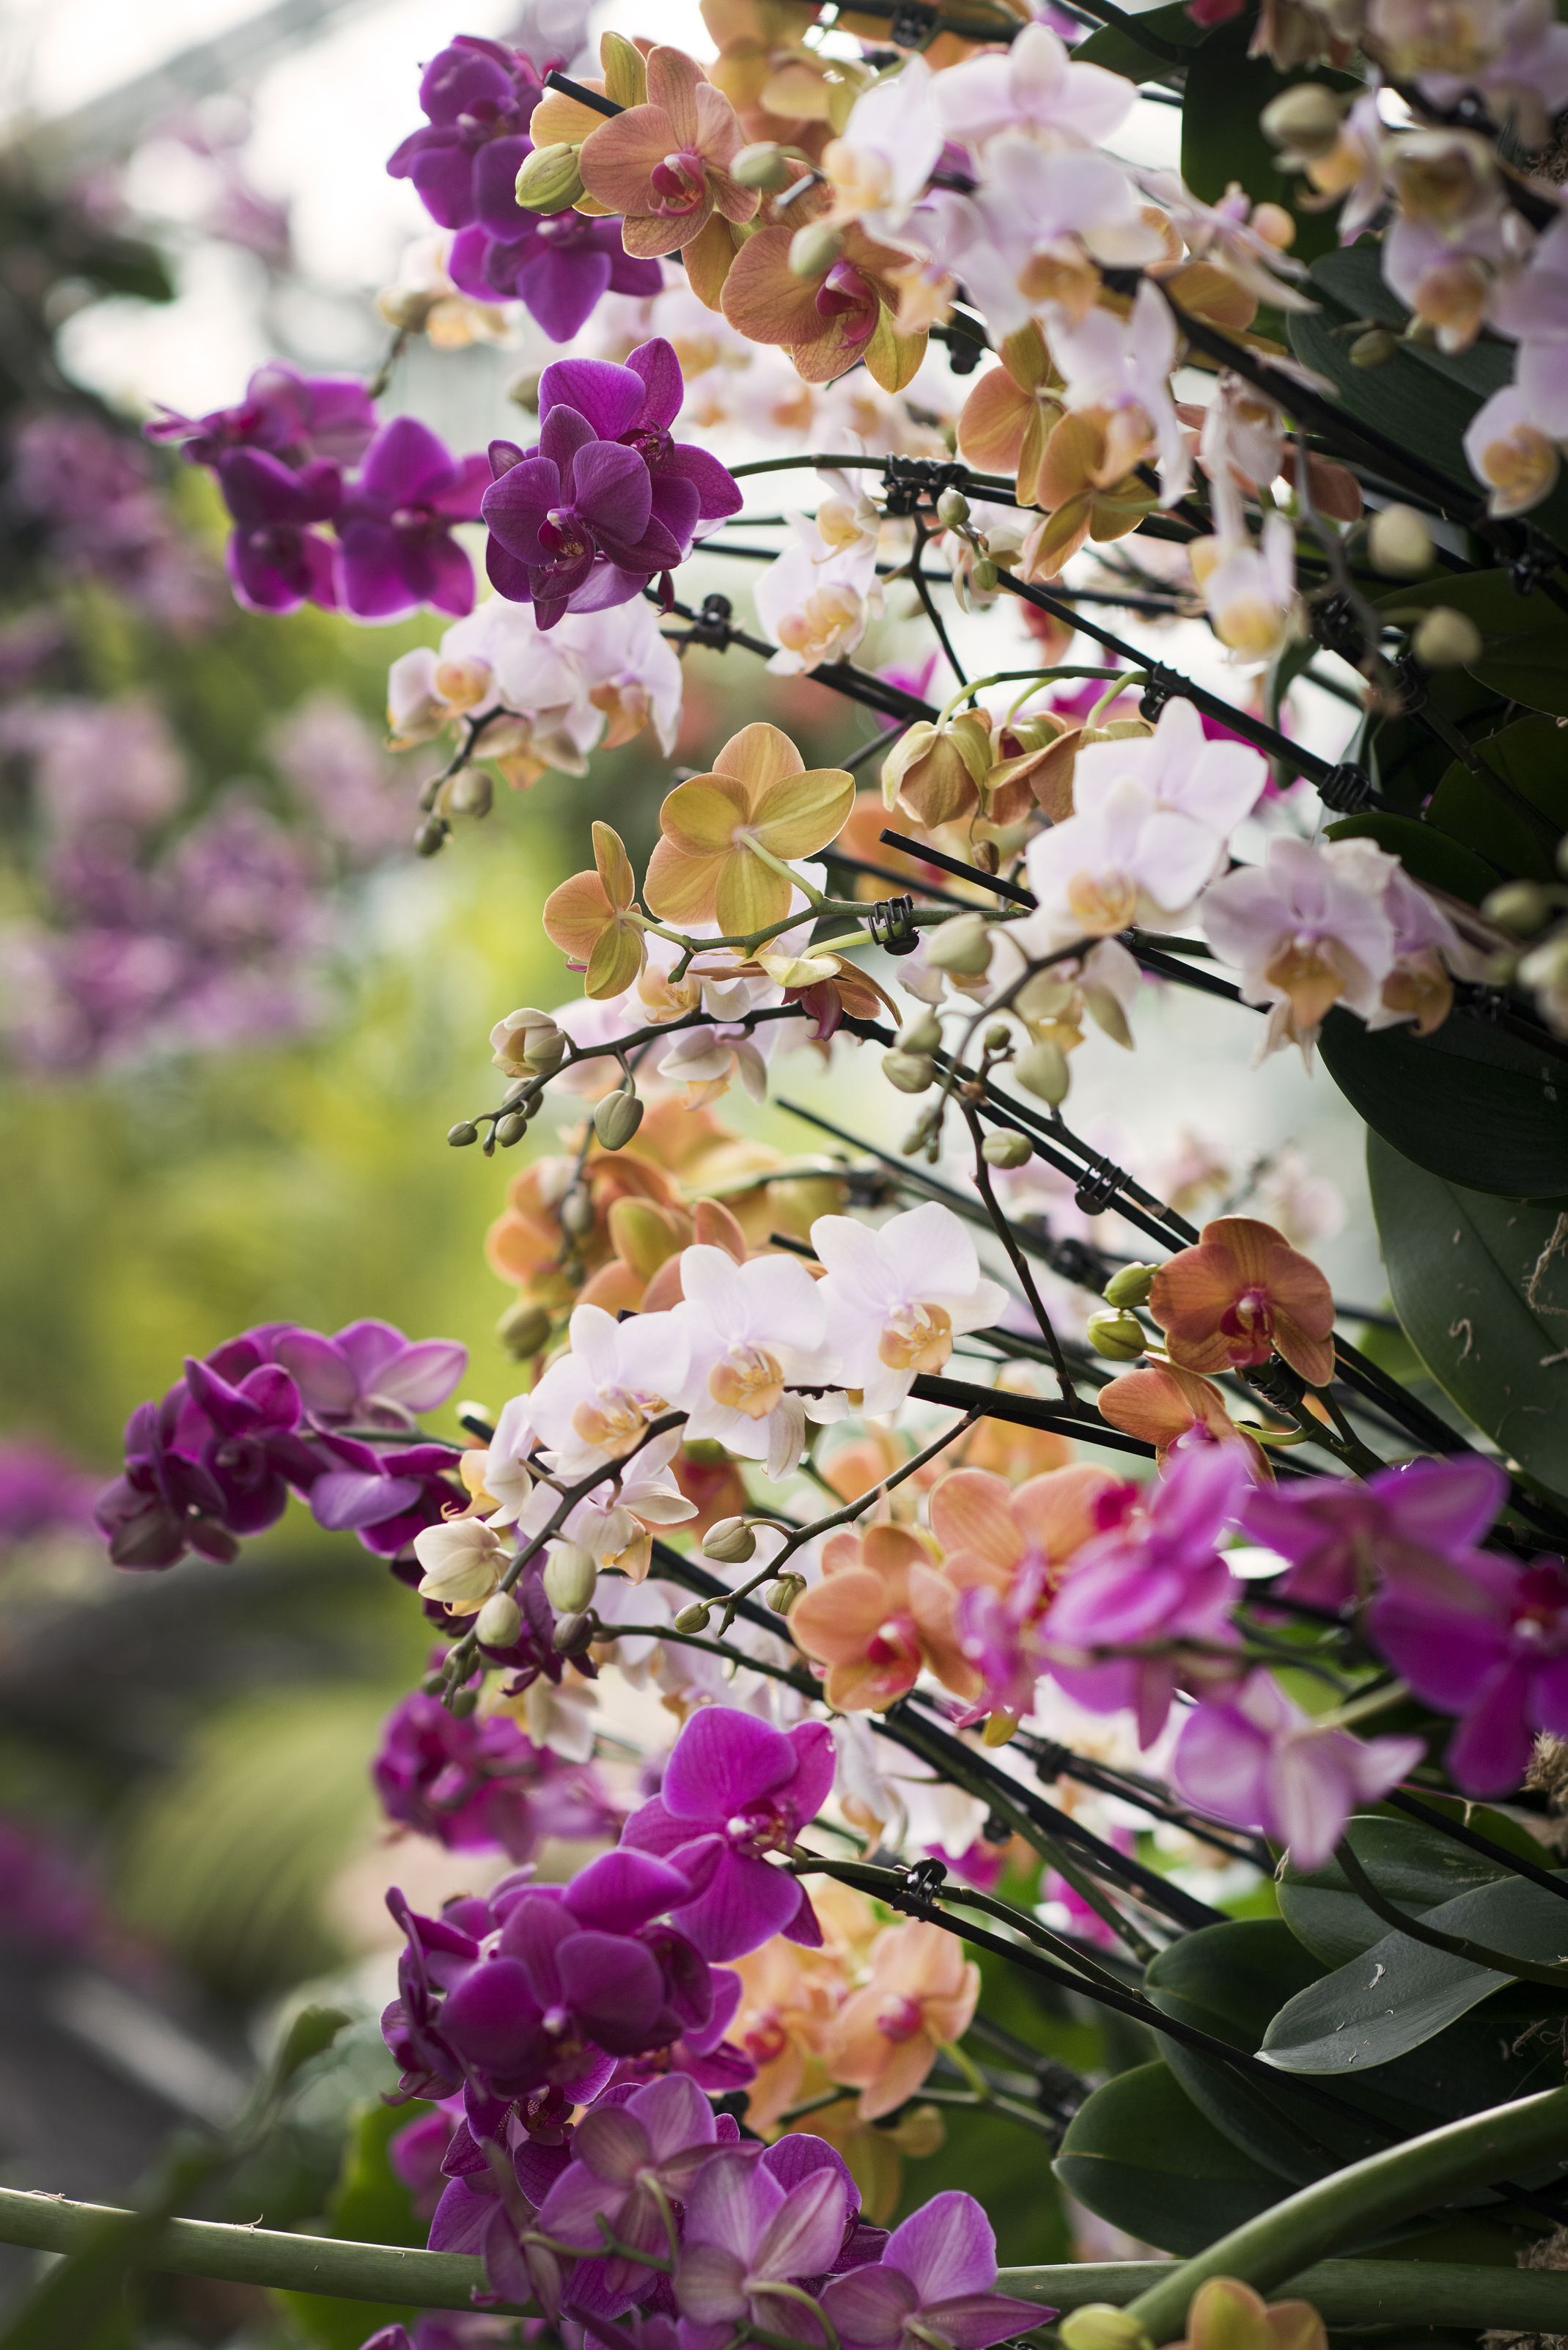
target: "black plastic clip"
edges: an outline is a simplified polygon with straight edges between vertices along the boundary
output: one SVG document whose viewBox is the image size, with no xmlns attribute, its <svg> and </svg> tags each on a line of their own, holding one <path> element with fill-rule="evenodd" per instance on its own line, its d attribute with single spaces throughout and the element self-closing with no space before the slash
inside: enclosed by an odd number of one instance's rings
<svg viewBox="0 0 1568 2350">
<path fill-rule="evenodd" d="M 1184 681 L 1158 664 L 1149 664 L 1147 680 L 1139 698 L 1139 715 L 1147 721 L 1156 722 L 1168 701 L 1179 696 L 1184 690 Z"/>
<path fill-rule="evenodd" d="M 733 639 L 733 608 L 731 599 L 722 593 L 714 592 L 704 597 L 698 617 L 691 624 L 691 641 L 720 650 L 726 650 Z"/>
<path fill-rule="evenodd" d="M 1372 782 L 1365 770 L 1355 763 L 1337 764 L 1315 782 L 1315 787 L 1324 806 L 1336 815 L 1346 816 L 1359 814 L 1370 806 L 1373 793 Z"/>
<path fill-rule="evenodd" d="M 1275 1409 L 1287 1416 L 1300 1409 L 1309 1383 L 1277 1354 L 1272 1354 L 1264 1364 L 1249 1367 L 1242 1375 L 1248 1386 Z"/>
<path fill-rule="evenodd" d="M 1551 541 L 1536 526 L 1527 524 L 1521 526 L 1521 544 L 1508 566 L 1514 592 L 1522 597 L 1531 594 L 1561 567 L 1562 558 Z"/>
<path fill-rule="evenodd" d="M 904 1889 L 916 1902 L 929 1906 L 941 1890 L 947 1877 L 946 1864 L 928 1856 L 908 1866 L 904 1877 Z"/>
<path fill-rule="evenodd" d="M 877 901 L 867 910 L 867 922 L 873 942 L 893 956 L 901 957 L 913 952 L 919 943 L 919 934 L 913 922 L 914 904 L 912 896 L 905 895 L 896 899 Z"/>
<path fill-rule="evenodd" d="M 1413 654 L 1407 652 L 1395 662 L 1392 674 L 1394 686 L 1398 698 L 1400 714 L 1407 717 L 1416 715 L 1424 709 L 1428 699 L 1428 673 Z"/>
<path fill-rule="evenodd" d="M 924 495 L 934 501 L 944 490 L 961 484 L 967 471 L 961 463 L 893 454 L 887 459 L 884 468 L 885 513 L 892 518 L 909 518 L 915 515 Z"/>
<path fill-rule="evenodd" d="M 928 0 L 898 0 L 892 11 L 888 29 L 888 38 L 897 48 L 922 50 L 929 42 L 937 28 L 940 11 Z"/>
<path fill-rule="evenodd" d="M 1098 1158 L 1091 1160 L 1075 1192 L 1075 1201 L 1081 1212 L 1092 1216 L 1106 1211 L 1112 1205 L 1118 1191 L 1131 1180 L 1129 1174 L 1106 1158 Z"/>
</svg>

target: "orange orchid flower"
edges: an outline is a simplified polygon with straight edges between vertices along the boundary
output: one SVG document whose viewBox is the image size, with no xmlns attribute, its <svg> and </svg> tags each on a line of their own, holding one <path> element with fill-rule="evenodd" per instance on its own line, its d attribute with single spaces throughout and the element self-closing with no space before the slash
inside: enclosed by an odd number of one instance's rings
<svg viewBox="0 0 1568 2350">
<path fill-rule="evenodd" d="M 1024 506 L 1037 504 L 1039 478 L 1047 439 L 1063 414 L 1062 382 L 1039 328 L 1032 324 L 1003 340 L 1001 367 L 987 369 L 976 381 L 958 419 L 958 449 L 966 463 L 983 471 L 1015 473 L 1018 502 Z"/>
<path fill-rule="evenodd" d="M 1098 1498 L 1121 1482 L 1107 1469 L 1085 1465 L 1054 1470 L 1012 1488 L 1004 1478 L 981 1468 L 960 1468 L 941 1479 L 930 1494 L 930 1526 L 945 1555 L 944 1574 L 957 1588 L 986 1584 L 1004 1591 L 1026 1560 L 1043 1561 L 1059 1570 L 1080 1546 L 1101 1530 L 1096 1515 Z"/>
<path fill-rule="evenodd" d="M 552 892 L 544 908 L 543 924 L 548 937 L 567 954 L 569 966 L 584 972 L 585 993 L 592 999 L 618 995 L 639 977 L 647 955 L 642 928 L 632 913 L 636 896 L 636 875 L 619 836 L 607 825 L 596 821 L 591 827 L 597 872 L 576 874 Z"/>
<path fill-rule="evenodd" d="M 963 1958 L 960 1941 L 936 1925 L 913 1920 L 885 1929 L 872 1948 L 872 1980 L 846 2003 L 827 2064 L 831 2077 L 860 2089 L 859 2117 L 869 2122 L 898 2108 L 924 2083 L 941 2046 L 960 2039 L 972 2020 L 980 1991 L 980 1968 Z"/>
<path fill-rule="evenodd" d="M 1210 1380 L 1172 1363 L 1157 1362 L 1117 1377 L 1100 1390 L 1096 1401 L 1103 1418 L 1118 1430 L 1155 1444 L 1158 1464 L 1163 1468 L 1172 1447 L 1197 1430 L 1218 1441 L 1241 1441 L 1247 1446 L 1256 1476 L 1272 1482 L 1273 1472 L 1262 1443 L 1231 1418 L 1220 1389 Z"/>
<path fill-rule="evenodd" d="M 854 799 L 854 778 L 841 769 L 807 770 L 794 743 L 776 727 L 760 722 L 743 728 L 717 753 L 713 772 L 681 783 L 664 800 L 659 816 L 661 836 L 646 875 L 648 900 L 661 919 L 673 922 L 717 920 L 724 935 L 736 936 L 764 929 L 789 913 L 794 884 L 773 862 L 813 856 L 837 837 Z"/>
<path fill-rule="evenodd" d="M 895 325 L 900 295 L 894 276 L 905 257 L 871 240 L 857 224 L 845 228 L 841 255 L 815 277 L 804 277 L 790 268 L 790 250 L 802 222 L 792 213 L 790 224 L 762 227 L 741 246 L 724 284 L 721 305 L 727 319 L 751 341 L 784 347 L 803 380 L 815 384 L 835 380 L 863 359 L 871 379 L 886 392 L 899 391 L 912 380 L 925 354 L 926 334 L 900 334 Z"/>
<path fill-rule="evenodd" d="M 732 179 L 728 167 L 744 141 L 732 105 L 682 50 L 654 47 L 646 60 L 648 101 L 599 124 L 583 144 L 578 163 L 586 190 L 604 207 L 623 216 L 622 243 L 628 255 L 651 257 L 687 248 L 701 235 L 716 211 L 728 222 L 747 223 L 757 212 L 760 195 Z"/>
<path fill-rule="evenodd" d="M 824 2054 L 834 2036 L 847 1982 L 841 1968 L 826 1953 L 805 1953 L 777 1935 L 757 1950 L 734 1961 L 733 1970 L 742 1980 L 742 2000 L 729 2034 L 758 2067 L 756 2079 L 748 2085 L 747 2125 L 767 2133 L 788 2108 L 803 2100 L 808 2064 Z"/>
<path fill-rule="evenodd" d="M 841 1711 L 880 1710 L 889 1705 L 912 1687 L 921 1669 L 928 1669 L 953 1693 L 970 1700 L 980 1691 L 980 1677 L 961 1654 L 956 1627 L 956 1586 L 931 1565 L 929 1551 L 917 1535 L 901 1526 L 878 1523 L 857 1534 L 846 1529 L 829 1536 L 823 1548 L 823 1581 L 801 1596 L 789 1617 L 790 1631 L 805 1655 L 828 1667 L 825 1692 L 829 1705 Z"/>
<path fill-rule="evenodd" d="M 1327 1386 L 1334 1374 L 1334 1306 L 1331 1287 L 1321 1271 L 1268 1223 L 1246 1217 L 1222 1217 L 1204 1225 L 1199 1244 L 1175 1254 L 1154 1276 L 1148 1308 L 1165 1333 L 1173 1363 L 1204 1374 L 1263 1364 L 1275 1351 L 1313 1387 Z"/>
</svg>

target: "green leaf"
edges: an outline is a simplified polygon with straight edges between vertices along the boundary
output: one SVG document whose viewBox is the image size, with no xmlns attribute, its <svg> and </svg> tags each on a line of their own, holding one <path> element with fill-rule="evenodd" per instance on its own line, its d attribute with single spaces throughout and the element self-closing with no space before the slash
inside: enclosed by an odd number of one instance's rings
<svg viewBox="0 0 1568 2350">
<path fill-rule="evenodd" d="M 1349 247 L 1326 248 L 1311 271 L 1314 288 L 1327 295 L 1350 316 L 1383 324 L 1402 334 L 1411 315 L 1383 277 L 1381 244 L 1368 237 Z M 1485 332 L 1464 351 L 1449 354 L 1424 343 L 1407 345 L 1404 357 L 1469 392 L 1478 403 L 1512 380 L 1514 347 Z M 1364 379 L 1378 380 L 1386 369 L 1357 370 Z"/>
<path fill-rule="evenodd" d="M 1315 83 L 1338 90 L 1354 87 L 1347 76 L 1326 69 L 1280 75 L 1266 57 L 1247 55 L 1257 19 L 1250 11 L 1210 30 L 1188 65 L 1182 118 L 1181 173 L 1193 191 L 1207 203 L 1219 202 L 1231 183 L 1239 181 L 1254 201 L 1271 201 L 1289 211 L 1296 224 L 1296 237 L 1290 249 L 1293 257 L 1308 263 L 1337 244 L 1337 226 L 1332 212 L 1305 210 L 1301 202 L 1306 185 L 1300 175 L 1281 171 L 1277 151 L 1260 128 L 1261 111 L 1286 88 Z"/>
<path fill-rule="evenodd" d="M 1511 1200 L 1459 1186 L 1405 1159 L 1376 1133 L 1368 1141 L 1368 1169 L 1374 1209 L 1397 1314 L 1429 1371 L 1461 1410 L 1532 1475 L 1556 1492 L 1568 1492 L 1568 1255 L 1561 1241 L 1568 1202 L 1560 1198 Z"/>
<path fill-rule="evenodd" d="M 1392 1930 L 1360 1955 L 1290 1999 L 1269 2026 L 1262 2047 L 1265 2057 L 1284 2071 L 1317 2075 L 1359 2074 L 1422 2046 L 1511 1979 Z M 1523 1878 L 1511 1877 L 1473 1888 L 1428 1910 L 1424 1922 L 1439 1930 L 1469 1936 L 1511 1955 L 1546 1964 L 1568 1956 L 1568 1908 L 1557 1896 Z M 1542 2015 L 1553 2009 L 1552 1994 L 1532 1988 L 1529 2002 Z M 1559 2013 L 1568 2013 L 1567 1995 L 1556 2004 Z"/>
<path fill-rule="evenodd" d="M 1562 730 L 1551 716 L 1537 715 L 1517 721 L 1477 744 L 1475 756 L 1499 780 L 1494 785 L 1458 759 L 1448 768 L 1428 811 L 1428 820 L 1452 837 L 1480 852 L 1510 876 L 1551 881 L 1556 879 L 1552 858 L 1557 840 L 1568 827 L 1568 769 Z"/>
<path fill-rule="evenodd" d="M 295 2014 L 273 2059 L 272 2076 L 274 2086 L 280 2090 L 306 2064 L 327 2050 L 354 2019 L 347 2011 L 326 2006 L 308 2005 Z"/>
<path fill-rule="evenodd" d="M 1119 2074 L 1096 2091 L 1073 2120 L 1052 2168 L 1064 2188 L 1091 2211 L 1143 2241 L 1186 2258 L 1282 2199 L 1289 2184 L 1242 2155 L 1194 2106 L 1168 2065 L 1156 2062 Z"/>
<path fill-rule="evenodd" d="M 1425 1039 L 1403 1025 L 1371 1033 L 1354 1014 L 1335 1006 L 1323 1024 L 1321 1055 L 1332 1077 L 1382 1143 L 1431 1178 L 1513 1201 L 1525 1194 L 1537 1199 L 1568 1190 L 1568 1066 L 1504 1030 L 1457 1014 Z M 1438 1367 L 1411 1330 L 1410 1336 L 1436 1377 Z M 1440 1308 L 1445 1293 L 1439 1284 L 1430 1302 Z"/>
<path fill-rule="evenodd" d="M 1379 810 L 1340 819 L 1324 827 L 1328 838 L 1369 837 L 1386 852 L 1397 855 L 1413 878 L 1477 906 L 1498 880 L 1497 869 L 1482 858 L 1428 823 Z M 1564 660 L 1568 662 L 1568 638 L 1564 639 Z"/>
<path fill-rule="evenodd" d="M 414 2211 L 410 2193 L 391 2169 L 387 2152 L 388 2141 L 413 2119 L 434 2109 L 427 2104 L 415 2102 L 394 2107 L 382 2106 L 362 2108 L 356 2116 L 345 2146 L 342 2170 L 327 2211 L 333 2239 L 424 2248 L 429 2222 Z M 357 2350 L 377 2329 L 400 2321 L 411 2328 L 418 2311 L 290 2291 L 278 2293 L 306 2338 L 325 2350 Z"/>
<path fill-rule="evenodd" d="M 1568 627 L 1560 625 L 1489 642 L 1482 659 L 1469 665 L 1471 676 L 1498 693 L 1533 711 L 1568 716 Z"/>
<path fill-rule="evenodd" d="M 1166 78 L 1173 70 L 1168 58 L 1140 45 L 1133 25 L 1103 26 L 1074 47 L 1075 59 L 1093 63 L 1135 80 Z M 1183 0 L 1171 0 L 1171 4 L 1140 13 L 1136 20 L 1137 30 L 1147 29 L 1163 41 L 1195 49 L 1204 37 L 1203 29 L 1193 22 Z"/>
<path fill-rule="evenodd" d="M 1382 1891 L 1399 1907 L 1419 1917 L 1459 1894 L 1510 1875 L 1505 1863 L 1490 1861 L 1451 1838 L 1407 1819 L 1374 1814 L 1353 1817 L 1345 1831 L 1356 1856 Z M 1285 1924 L 1304 1950 L 1327 1967 L 1339 1968 L 1386 1937 L 1387 1926 L 1355 1895 L 1334 1859 L 1312 1871 L 1300 1870 L 1287 1858 L 1278 1876 L 1278 1898 Z"/>
</svg>

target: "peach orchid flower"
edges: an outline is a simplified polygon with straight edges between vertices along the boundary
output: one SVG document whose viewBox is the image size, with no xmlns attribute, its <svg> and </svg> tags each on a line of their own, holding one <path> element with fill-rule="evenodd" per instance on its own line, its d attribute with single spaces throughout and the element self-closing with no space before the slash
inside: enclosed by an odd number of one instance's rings
<svg viewBox="0 0 1568 2350">
<path fill-rule="evenodd" d="M 941 2047 L 961 2038 L 973 2018 L 981 1983 L 979 1966 L 964 1960 L 960 1940 L 934 1924 L 911 1920 L 885 1929 L 872 1948 L 872 1980 L 846 2003 L 827 2064 L 833 2077 L 861 2090 L 858 2110 L 862 2120 L 874 2120 L 901 2106 L 925 2081 Z"/>
</svg>

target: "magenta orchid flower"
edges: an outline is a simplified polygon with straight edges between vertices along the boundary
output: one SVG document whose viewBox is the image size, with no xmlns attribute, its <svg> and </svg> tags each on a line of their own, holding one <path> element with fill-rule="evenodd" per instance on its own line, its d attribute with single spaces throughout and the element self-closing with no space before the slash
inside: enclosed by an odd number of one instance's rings
<svg viewBox="0 0 1568 2350">
<path fill-rule="evenodd" d="M 1473 1552 L 1462 1559 L 1426 1563 L 1412 1570 L 1402 1562 L 1386 1565 L 1384 1590 L 1370 1610 L 1368 1623 L 1373 1642 L 1421 1700 L 1461 1719 L 1444 1757 L 1448 1770 L 1467 1795 L 1499 1796 L 1516 1785 L 1529 1762 L 1535 1731 L 1568 1735 L 1568 1574 L 1561 1558 L 1541 1557 L 1526 1567 L 1490 1553 Z"/>
<path fill-rule="evenodd" d="M 362 382 L 356 378 L 306 376 L 286 362 L 274 359 L 251 374 L 243 401 L 194 420 L 166 409 L 143 428 L 146 439 L 179 444 L 187 462 L 213 466 L 227 452 L 241 448 L 263 451 L 296 469 L 318 459 L 351 465 L 360 458 L 377 429 L 374 405 Z"/>
<path fill-rule="evenodd" d="M 235 525 L 225 552 L 226 567 L 238 600 L 251 609 L 276 614 L 294 610 L 307 600 L 326 609 L 337 608 L 336 549 L 314 526 L 335 517 L 342 498 L 339 468 L 326 461 L 311 462 L 297 472 L 263 450 L 240 447 L 220 457 L 215 468 L 223 498 Z"/>
<path fill-rule="evenodd" d="M 527 56 L 480 36 L 460 36 L 427 65 L 421 82 L 420 103 L 429 121 L 401 142 L 386 165 L 389 176 L 410 179 L 431 217 L 442 228 L 462 229 L 476 218 L 479 207 L 478 174 L 492 150 L 496 151 L 495 177 L 514 180 L 531 146 L 526 128 L 544 92 Z"/>
<path fill-rule="evenodd" d="M 994 2233 L 980 2203 L 964 2192 L 950 2190 L 938 2194 L 893 2231 L 878 2262 L 861 2266 L 827 2282 L 822 2303 L 846 2350 L 932 2350 L 938 2343 L 955 2350 L 990 2350 L 990 2345 L 1047 2322 L 1056 2312 L 996 2293 L 998 2271 Z"/>
<path fill-rule="evenodd" d="M 253 1534 L 274 1523 L 286 1508 L 290 1486 L 307 1491 L 320 1472 L 320 1462 L 296 1433 L 301 1417 L 300 1397 L 295 1383 L 279 1367 L 263 1364 L 232 1382 L 209 1364 L 187 1357 L 185 1367 L 186 1388 L 213 1430 L 202 1451 L 202 1463 L 222 1493 L 223 1523 L 235 1534 Z"/>
<path fill-rule="evenodd" d="M 1469 1454 L 1444 1460 L 1421 1460 L 1373 1475 L 1364 1485 L 1330 1478 L 1294 1481 L 1288 1488 L 1256 1487 L 1242 1497 L 1239 1513 L 1245 1532 L 1291 1563 L 1276 1587 L 1290 1597 L 1335 1610 L 1367 1596 L 1386 1563 L 1413 1573 L 1428 1555 L 1451 1560 L 1466 1553 L 1488 1532 L 1508 1495 L 1508 1477 L 1498 1465 L 1478 1455 Z"/>
<path fill-rule="evenodd" d="M 1199 1642 L 1210 1649 L 1231 1648 L 1238 1640 L 1229 1617 L 1241 1590 L 1216 1547 L 1220 1534 L 1233 1519 L 1250 1472 L 1241 1447 L 1214 1444 L 1177 1454 L 1145 1505 L 1134 1503 L 1123 1523 L 1079 1548 L 1044 1620 L 1044 1636 L 1053 1675 L 1073 1698 L 1098 1713 L 1134 1709 L 1141 1744 L 1147 1747 L 1162 1727 L 1183 1670 L 1182 1644 Z"/>
<path fill-rule="evenodd" d="M 830 1731 L 823 1722 L 801 1722 L 786 1734 L 731 1706 L 701 1710 L 686 1723 L 671 1752 L 659 1793 L 629 1816 L 621 1849 L 658 1854 L 684 1873 L 696 1889 L 696 1896 L 671 1911 L 672 1921 L 708 1960 L 734 1959 L 758 1948 L 776 1932 L 811 1948 L 820 1945 L 820 1929 L 802 1884 L 764 1856 L 786 1849 L 818 1813 L 833 1786 L 836 1756 Z"/>
<path fill-rule="evenodd" d="M 267 1326 L 251 1335 L 266 1344 L 270 1357 L 295 1378 L 306 1413 L 317 1425 L 326 1428 L 342 1425 L 402 1430 L 411 1428 L 419 1415 L 437 1408 L 453 1392 L 468 1363 L 467 1348 L 458 1342 L 441 1339 L 412 1342 L 389 1323 L 368 1319 L 349 1324 L 330 1337 L 295 1325 Z"/>
<path fill-rule="evenodd" d="M 622 2102 L 597 2101 L 574 2130 L 571 2164 L 560 2176 L 539 2211 L 538 2228 L 555 2241 L 597 2251 L 603 2241 L 597 2222 L 602 2219 L 622 2244 L 659 2258 L 668 2256 L 669 2241 L 663 2214 L 669 2205 L 684 2203 L 702 2166 L 711 2158 L 718 2138 L 711 2102 L 689 2077 L 675 2072 L 632 2091 Z M 588 2311 L 611 2319 L 648 2296 L 659 2272 L 633 2257 L 576 2262 L 565 2282 L 565 2305 L 571 2315 Z"/>
<path fill-rule="evenodd" d="M 361 470 L 345 488 L 335 523 L 340 546 L 338 574 L 343 607 L 358 620 L 394 620 L 425 605 L 461 617 L 473 609 L 473 570 L 467 556 L 451 536 L 452 523 L 477 519 L 490 473 L 483 456 L 454 459 L 437 437 L 415 419 L 404 415 L 384 426 L 368 450 Z"/>
<path fill-rule="evenodd" d="M 402 1700 L 384 1722 L 370 1774 L 385 1814 L 453 1850 L 503 1849 L 516 1862 L 525 1862 L 545 1837 L 584 1839 L 613 1832 L 614 1814 L 591 1765 L 573 1763 L 531 1743 L 509 1715 L 460 1716 L 424 1693 L 416 1690 Z"/>
<path fill-rule="evenodd" d="M 1381 1800 L 1426 1754 L 1426 1742 L 1418 1737 L 1386 1736 L 1361 1742 L 1343 1729 L 1321 1728 L 1286 1696 L 1269 1672 L 1253 1672 L 1232 1696 L 1201 1703 L 1184 1723 L 1171 1763 L 1177 1784 L 1194 1803 L 1217 1818 L 1261 1832 L 1288 1850 L 1297 1868 L 1316 1869 L 1332 1855 L 1353 1812 Z"/>
<path fill-rule="evenodd" d="M 480 302 L 518 298 L 552 341 L 566 342 L 576 335 L 607 291 L 643 299 L 662 290 L 659 262 L 626 254 L 618 220 L 587 217 L 571 209 L 542 216 L 516 203 L 514 184 L 520 161 L 533 149 L 527 140 L 498 140 L 481 151 L 473 172 L 474 221 L 454 238 L 447 270 L 457 290 Z"/>
<path fill-rule="evenodd" d="M 842 2245 L 850 2199 L 840 2170 L 824 2167 L 788 2189 L 758 2161 L 738 2149 L 717 2153 L 702 2167 L 686 2206 L 683 2248 L 674 2281 L 675 2298 L 683 2316 L 701 2327 L 728 2329 L 739 2322 L 814 2344 L 826 2339 L 818 2319 L 790 2290 L 827 2273 Z"/>
</svg>

